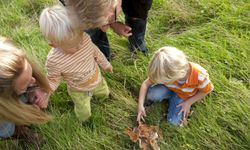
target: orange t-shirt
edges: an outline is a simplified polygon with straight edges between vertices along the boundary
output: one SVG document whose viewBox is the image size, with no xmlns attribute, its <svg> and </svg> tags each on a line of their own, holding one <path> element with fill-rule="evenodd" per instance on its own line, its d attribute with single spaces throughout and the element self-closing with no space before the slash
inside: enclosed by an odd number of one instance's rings
<svg viewBox="0 0 250 150">
<path fill-rule="evenodd" d="M 213 86 L 210 80 L 209 81 L 209 76 L 207 72 L 204 68 L 199 65 L 195 63 L 190 62 L 189 64 L 190 66 L 190 73 L 186 81 L 182 81 L 178 80 L 170 84 L 164 83 L 168 88 L 170 90 L 175 92 L 178 96 L 184 100 L 186 100 L 190 98 L 199 92 L 203 92 L 206 93 L 212 90 Z"/>
</svg>

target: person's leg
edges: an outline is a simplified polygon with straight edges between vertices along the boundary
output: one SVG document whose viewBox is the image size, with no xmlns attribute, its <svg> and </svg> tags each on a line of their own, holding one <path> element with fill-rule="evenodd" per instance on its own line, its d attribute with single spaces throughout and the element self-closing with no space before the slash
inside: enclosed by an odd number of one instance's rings
<svg viewBox="0 0 250 150">
<path fill-rule="evenodd" d="M 93 29 L 91 29 L 84 31 L 89 34 L 93 43 L 100 49 L 107 59 L 109 62 L 111 59 L 111 51 L 108 39 L 106 32 L 104 32 L 101 30 L 97 28 Z"/>
<path fill-rule="evenodd" d="M 94 88 L 93 95 L 99 100 L 104 100 L 108 98 L 110 93 L 106 80 L 103 78 L 102 80 L 95 89 Z"/>
<path fill-rule="evenodd" d="M 145 33 L 146 29 L 147 19 L 135 18 L 137 19 L 125 15 L 125 18 L 126 24 L 132 28 L 132 35 L 128 37 L 129 43 L 129 48 L 131 52 L 135 52 L 137 49 L 144 53 L 147 53 L 148 51 L 147 47 L 146 49 L 145 39 L 144 41 Z"/>
<path fill-rule="evenodd" d="M 68 90 L 68 92 L 72 99 L 74 103 L 74 110 L 76 115 L 79 120 L 83 122 L 87 120 L 91 115 L 91 108 L 90 101 L 92 97 L 92 94 L 89 92 L 77 92 Z"/>
<path fill-rule="evenodd" d="M 126 24 L 132 28 L 132 36 L 129 37 L 129 47 L 131 52 L 133 52 L 137 49 L 138 49 L 144 53 L 147 53 L 148 49 L 146 47 L 144 39 L 145 35 L 146 27 L 147 23 L 148 13 L 152 5 L 152 0 L 125 0 L 123 1 L 122 2 L 122 8 L 125 15 L 125 20 Z"/>
<path fill-rule="evenodd" d="M 154 85 L 148 88 L 148 89 L 145 100 L 144 105 L 147 106 L 151 105 L 154 102 L 160 102 L 164 100 L 165 99 L 169 99 L 171 96 L 173 92 L 168 89 L 164 84 L 157 84 L 155 85 Z"/>
<path fill-rule="evenodd" d="M 184 101 L 174 93 L 169 100 L 169 107 L 167 115 L 167 120 L 169 123 L 177 126 L 181 124 L 184 118 L 183 113 L 179 114 L 179 113 L 181 109 L 181 107 L 177 107 L 177 105 L 178 105 Z"/>
</svg>

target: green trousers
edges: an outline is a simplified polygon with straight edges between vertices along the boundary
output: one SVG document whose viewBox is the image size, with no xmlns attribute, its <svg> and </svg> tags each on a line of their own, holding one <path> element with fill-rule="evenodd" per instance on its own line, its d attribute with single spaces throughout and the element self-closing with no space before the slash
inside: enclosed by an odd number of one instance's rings
<svg viewBox="0 0 250 150">
<path fill-rule="evenodd" d="M 108 88 L 107 84 L 104 78 L 102 80 L 93 91 L 81 92 L 68 90 L 68 92 L 72 99 L 74 103 L 74 110 L 76 114 L 76 115 L 80 121 L 86 121 L 91 115 L 91 106 L 90 102 L 92 97 L 93 96 L 99 100 L 103 100 L 108 98 L 110 92 Z"/>
</svg>

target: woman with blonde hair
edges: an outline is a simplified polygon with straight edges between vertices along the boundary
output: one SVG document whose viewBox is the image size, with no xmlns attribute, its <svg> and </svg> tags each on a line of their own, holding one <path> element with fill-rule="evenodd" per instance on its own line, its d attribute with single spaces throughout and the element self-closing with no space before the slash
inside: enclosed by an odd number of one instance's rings
<svg viewBox="0 0 250 150">
<path fill-rule="evenodd" d="M 26 56 L 23 51 L 17 48 L 6 38 L 0 36 L 0 139 L 23 139 L 27 142 L 33 143 L 37 143 L 41 141 L 37 133 L 33 133 L 29 128 L 23 125 L 47 123 L 50 119 L 50 116 L 41 110 L 40 108 L 46 108 L 48 100 L 46 95 L 50 92 L 50 88 L 46 78 L 39 67 Z"/>
</svg>

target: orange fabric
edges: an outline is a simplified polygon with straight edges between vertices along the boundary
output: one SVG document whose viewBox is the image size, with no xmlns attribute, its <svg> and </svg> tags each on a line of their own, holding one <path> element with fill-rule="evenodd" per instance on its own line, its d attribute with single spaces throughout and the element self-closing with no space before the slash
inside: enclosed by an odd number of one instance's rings
<svg viewBox="0 0 250 150">
<path fill-rule="evenodd" d="M 193 63 L 190 63 L 190 68 L 191 70 L 187 80 L 182 84 L 181 84 L 177 81 L 171 84 L 165 84 L 169 89 L 175 92 L 178 96 L 184 100 L 186 100 L 193 96 L 200 91 L 201 92 L 206 93 L 212 90 L 212 84 L 209 79 L 208 75 L 206 72 L 206 70 L 197 64 Z M 200 75 L 200 80 L 199 78 Z M 203 86 L 204 84 L 204 88 Z"/>
<path fill-rule="evenodd" d="M 82 86 L 87 86 L 94 83 L 94 82 L 98 80 L 99 74 L 100 73 L 99 68 L 97 68 L 94 74 L 95 75 L 92 75 L 86 82 L 79 84 Z"/>
</svg>

